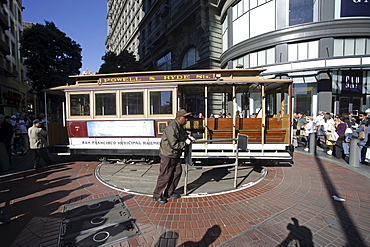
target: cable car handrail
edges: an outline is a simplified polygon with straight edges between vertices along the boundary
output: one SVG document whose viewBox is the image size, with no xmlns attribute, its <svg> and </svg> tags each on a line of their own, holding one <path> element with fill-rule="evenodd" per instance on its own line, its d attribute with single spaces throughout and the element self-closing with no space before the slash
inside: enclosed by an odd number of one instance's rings
<svg viewBox="0 0 370 247">
<path fill-rule="evenodd" d="M 204 140 L 196 140 L 192 142 L 197 143 L 204 143 L 214 141 L 214 142 L 229 141 L 236 141 L 237 143 L 235 155 L 235 160 L 234 164 L 226 165 L 224 165 L 226 164 L 207 167 L 198 167 L 198 169 L 209 168 L 214 168 L 230 166 L 235 166 L 234 184 L 233 188 L 236 189 L 237 185 L 237 175 L 238 171 L 239 155 L 239 149 L 243 150 L 247 150 L 247 145 L 249 136 L 238 133 L 237 138 L 224 139 Z M 184 193 L 186 196 L 188 192 L 187 188 L 188 178 L 189 165 L 192 165 L 192 143 L 190 143 L 189 147 L 188 145 L 187 156 L 185 153 L 185 174 L 184 189 Z"/>
</svg>

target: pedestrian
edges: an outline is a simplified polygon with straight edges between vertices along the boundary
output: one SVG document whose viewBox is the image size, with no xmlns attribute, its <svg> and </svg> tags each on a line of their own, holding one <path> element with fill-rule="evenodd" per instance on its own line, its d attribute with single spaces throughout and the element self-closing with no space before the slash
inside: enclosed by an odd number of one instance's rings
<svg viewBox="0 0 370 247">
<path fill-rule="evenodd" d="M 365 123 L 367 120 L 367 113 L 363 112 L 360 112 L 359 115 L 359 125 L 364 124 L 365 124 Z"/>
<path fill-rule="evenodd" d="M 365 164 L 366 163 L 365 158 L 367 149 L 365 146 L 369 143 L 368 138 L 369 140 L 368 136 L 370 132 L 370 118 L 366 118 L 365 121 L 366 119 L 365 123 L 363 120 L 362 123 L 356 131 L 358 133 L 365 131 L 365 137 L 364 139 L 360 139 L 360 162 Z"/>
<path fill-rule="evenodd" d="M 11 154 L 12 150 L 11 149 L 11 142 L 13 137 L 14 131 L 13 126 L 7 121 L 5 121 L 5 118 L 3 114 L 0 114 L 0 142 L 2 146 L 5 146 L 6 154 L 1 153 L 0 155 L 7 155 L 7 161 L 9 161 L 9 165 L 11 162 Z"/>
<path fill-rule="evenodd" d="M 298 147 L 297 132 L 298 132 L 297 129 L 298 115 L 295 113 L 293 113 L 292 125 L 293 131 L 293 142 L 294 148 L 297 148 Z"/>
<path fill-rule="evenodd" d="M 316 131 L 316 129 L 314 123 L 313 117 L 308 117 L 308 121 L 306 125 L 305 126 L 306 143 L 306 148 L 305 146 L 304 151 L 309 151 L 310 143 L 310 135 L 311 133 L 315 133 Z"/>
<path fill-rule="evenodd" d="M 359 125 L 356 123 L 356 119 L 353 115 L 350 119 L 349 123 L 345 122 L 347 123 L 347 128 L 351 129 L 348 132 L 346 128 L 345 135 L 345 140 L 344 140 L 342 145 L 345 158 L 347 157 L 345 156 L 349 156 L 350 150 L 350 141 L 353 135 L 353 132 L 358 128 L 353 126 Z"/>
<path fill-rule="evenodd" d="M 307 123 L 306 117 L 304 113 L 303 112 L 299 112 L 298 114 L 297 123 L 297 137 L 298 147 L 300 143 L 304 146 L 306 145 L 305 140 L 306 142 L 305 133 L 305 127 Z"/>
<path fill-rule="evenodd" d="M 357 122 L 357 118 L 354 116 L 352 116 L 350 120 L 350 126 L 352 130 L 356 130 L 358 127 L 359 126 Z"/>
<path fill-rule="evenodd" d="M 334 150 L 335 157 L 339 159 L 339 158 L 343 158 L 343 153 L 344 155 L 343 148 L 343 144 L 345 141 L 345 132 L 347 128 L 346 117 L 342 116 L 340 116 L 336 118 L 336 122 L 335 126 L 336 128 L 335 130 L 336 132 L 339 136 L 335 143 Z"/>
<path fill-rule="evenodd" d="M 25 155 L 27 153 L 28 147 L 28 135 L 27 124 L 27 120 L 25 114 L 22 114 L 18 122 L 17 123 L 17 129 L 19 130 L 20 142 L 20 149 L 21 155 Z"/>
<path fill-rule="evenodd" d="M 320 126 L 320 122 L 323 120 L 325 113 L 324 111 L 319 111 L 317 116 L 313 120 L 315 128 L 316 128 L 317 136 L 317 143 L 321 148 L 321 141 L 320 143 L 321 137 L 322 135 L 323 137 L 325 133 L 324 132 L 323 126 Z"/>
<path fill-rule="evenodd" d="M 47 147 L 47 141 L 46 139 L 47 133 L 46 131 L 42 129 L 42 124 L 43 122 L 37 119 L 33 121 L 33 126 L 28 129 L 28 134 L 30 145 L 30 149 L 34 154 L 35 155 L 33 165 L 34 169 L 36 169 L 40 168 L 40 164 L 39 163 L 41 157 L 47 165 L 51 165 L 55 163 L 50 159 L 50 158 L 48 154 Z"/>
<path fill-rule="evenodd" d="M 333 119 L 331 114 L 329 113 L 325 113 L 324 117 L 320 122 L 319 129 L 323 128 L 325 134 L 324 137 L 325 148 L 328 155 L 332 155 L 333 151 L 333 141 L 332 143 L 329 139 L 330 134 L 331 135 L 331 130 L 335 129 L 335 125 L 334 127 L 335 122 Z"/>
<path fill-rule="evenodd" d="M 169 124 L 165 129 L 161 139 L 160 146 L 160 153 L 159 155 L 161 159 L 160 164 L 160 172 L 157 180 L 157 184 L 154 190 L 153 195 L 153 200 L 159 203 L 163 204 L 168 202 L 166 198 L 172 198 L 177 199 L 182 196 L 174 193 L 175 190 L 179 182 L 182 172 L 182 167 L 180 162 L 180 158 L 184 148 L 191 143 L 191 139 L 189 139 L 184 127 L 187 121 L 187 117 L 191 114 L 188 114 L 183 108 L 176 113 L 176 119 Z"/>
</svg>

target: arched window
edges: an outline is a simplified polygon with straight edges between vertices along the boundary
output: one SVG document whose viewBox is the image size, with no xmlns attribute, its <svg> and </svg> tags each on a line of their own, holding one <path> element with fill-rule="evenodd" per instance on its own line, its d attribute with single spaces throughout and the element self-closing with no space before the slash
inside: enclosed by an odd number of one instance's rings
<svg viewBox="0 0 370 247">
<path fill-rule="evenodd" d="M 182 69 L 184 69 L 193 65 L 196 64 L 199 59 L 199 54 L 195 47 L 190 47 L 192 48 L 189 48 L 187 52 L 186 52 L 182 61 Z"/>
</svg>

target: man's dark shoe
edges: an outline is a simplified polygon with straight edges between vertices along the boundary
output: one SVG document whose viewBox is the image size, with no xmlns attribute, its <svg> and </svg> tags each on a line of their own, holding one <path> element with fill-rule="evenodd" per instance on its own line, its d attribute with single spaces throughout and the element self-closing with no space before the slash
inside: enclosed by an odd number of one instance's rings
<svg viewBox="0 0 370 247">
<path fill-rule="evenodd" d="M 170 197 L 170 198 L 177 199 L 181 198 L 181 195 L 179 194 L 172 194 Z"/>
<path fill-rule="evenodd" d="M 164 204 L 168 202 L 166 198 L 153 198 L 153 201 L 158 202 L 156 203 Z"/>
<path fill-rule="evenodd" d="M 163 197 L 167 199 L 168 198 L 177 199 L 181 198 L 181 195 L 179 194 L 172 194 L 171 196 L 167 196 L 167 195 Z"/>
</svg>

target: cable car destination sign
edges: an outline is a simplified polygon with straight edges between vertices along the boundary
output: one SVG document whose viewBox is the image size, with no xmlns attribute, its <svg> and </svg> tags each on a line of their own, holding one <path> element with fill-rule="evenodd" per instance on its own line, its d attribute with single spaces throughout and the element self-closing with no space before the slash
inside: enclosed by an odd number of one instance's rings
<svg viewBox="0 0 370 247">
<path fill-rule="evenodd" d="M 215 79 L 215 75 L 213 74 L 203 74 L 196 73 L 192 74 L 188 74 L 158 75 L 151 75 L 135 76 L 129 77 L 131 76 L 121 77 L 99 78 L 99 84 L 110 83 L 133 82 L 140 82 L 161 81 L 178 81 L 185 80 L 183 81 L 190 80 L 211 80 Z"/>
</svg>

